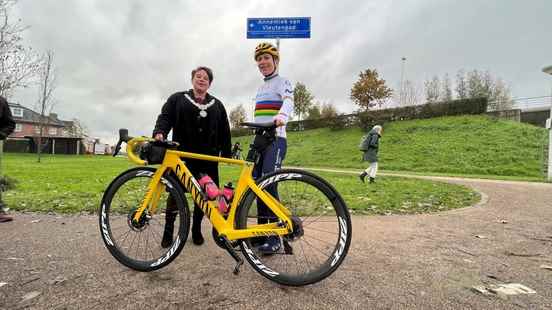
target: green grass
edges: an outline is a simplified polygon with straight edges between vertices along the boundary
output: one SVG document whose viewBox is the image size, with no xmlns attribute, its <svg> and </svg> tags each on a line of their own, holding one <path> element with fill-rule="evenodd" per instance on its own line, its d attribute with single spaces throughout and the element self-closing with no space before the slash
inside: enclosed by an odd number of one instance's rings
<svg viewBox="0 0 552 310">
<path fill-rule="evenodd" d="M 384 131 L 380 143 L 379 166 L 382 170 L 420 173 L 427 174 L 465 176 L 544 181 L 544 152 L 547 146 L 547 133 L 545 129 L 526 124 L 509 121 L 498 120 L 484 116 L 458 116 L 419 120 L 391 122 L 384 125 Z M 361 153 L 358 149 L 359 140 L 365 133 L 356 128 L 335 131 L 325 128 L 307 131 L 288 133 L 288 150 L 284 164 L 290 166 L 348 168 L 366 168 L 366 163 L 361 161 Z M 238 137 L 242 145 L 248 146 L 252 137 Z"/>
<path fill-rule="evenodd" d="M 3 163 L 5 173 L 18 180 L 17 189 L 4 193 L 5 202 L 14 210 L 69 213 L 88 212 L 96 212 L 104 190 L 113 178 L 132 165 L 126 158 L 116 158 L 105 156 L 74 156 L 66 155 L 44 156 L 41 164 L 37 163 L 35 155 L 21 154 L 4 154 Z M 479 200 L 479 195 L 462 186 L 430 181 L 392 177 L 379 177 L 376 184 L 362 184 L 354 174 L 318 173 L 331 183 L 338 190 L 353 213 L 368 214 L 407 214 L 433 212 L 468 206 Z M 236 183 L 239 171 L 237 167 L 221 165 L 221 183 L 230 181 Z"/>
</svg>

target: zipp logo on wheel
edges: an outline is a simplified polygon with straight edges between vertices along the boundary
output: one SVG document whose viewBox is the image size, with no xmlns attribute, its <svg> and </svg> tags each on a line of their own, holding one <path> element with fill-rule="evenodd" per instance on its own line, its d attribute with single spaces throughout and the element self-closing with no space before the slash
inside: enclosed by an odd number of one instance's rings
<svg viewBox="0 0 552 310">
<path fill-rule="evenodd" d="M 347 237 L 347 231 L 348 233 L 347 225 L 344 219 L 340 217 L 339 218 L 340 229 L 341 231 L 339 242 L 339 247 L 335 253 L 334 252 L 334 257 L 330 265 L 333 267 L 339 260 L 344 251 L 346 243 Z"/>
<path fill-rule="evenodd" d="M 105 204 L 103 204 L 102 207 L 101 220 L 101 224 L 102 234 L 107 244 L 111 245 L 109 246 L 114 246 L 114 244 L 109 235 L 108 229 L 107 227 L 107 223 L 105 209 Z"/>
<path fill-rule="evenodd" d="M 262 189 L 268 185 L 282 180 L 286 180 L 300 178 L 301 176 L 300 174 L 292 173 L 282 173 L 271 177 L 259 184 L 259 187 Z"/>
</svg>

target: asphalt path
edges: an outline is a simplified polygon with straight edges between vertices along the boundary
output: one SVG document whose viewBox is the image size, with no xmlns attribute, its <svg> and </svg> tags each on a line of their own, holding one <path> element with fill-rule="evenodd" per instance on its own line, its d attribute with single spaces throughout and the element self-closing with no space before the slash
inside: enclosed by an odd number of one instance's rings
<svg viewBox="0 0 552 310">
<path fill-rule="evenodd" d="M 13 213 L 15 221 L 0 224 L 0 309 L 552 309 L 552 270 L 546 268 L 552 265 L 552 184 L 438 177 L 422 177 L 442 181 L 466 185 L 482 193 L 483 200 L 475 206 L 436 214 L 402 216 L 353 216 L 353 237 L 349 253 L 339 270 L 322 282 L 301 288 L 293 288 L 277 285 L 260 276 L 246 264 L 238 276 L 231 274 L 235 262 L 207 236 L 205 245 L 198 247 L 189 242 L 176 260 L 164 269 L 148 273 L 136 272 L 121 265 L 108 253 L 100 237 L 97 217 L 93 215 L 64 216 L 52 214 Z M 473 290 L 474 286 L 491 286 L 512 283 L 522 284 L 536 292 L 530 294 L 508 295 L 493 293 L 484 294 Z M 210 225 L 204 221 L 204 234 L 210 230 Z"/>
</svg>

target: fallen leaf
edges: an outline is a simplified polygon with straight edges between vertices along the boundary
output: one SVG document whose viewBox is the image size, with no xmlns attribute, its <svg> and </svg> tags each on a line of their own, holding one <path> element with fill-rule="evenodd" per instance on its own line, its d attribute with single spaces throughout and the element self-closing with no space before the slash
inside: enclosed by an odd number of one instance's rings
<svg viewBox="0 0 552 310">
<path fill-rule="evenodd" d="M 5 282 L 0 282 L 0 287 L 2 287 L 8 284 Z"/>
<path fill-rule="evenodd" d="M 22 302 L 30 300 L 37 297 L 42 293 L 38 291 L 33 291 L 26 294 L 22 297 Z"/>
<path fill-rule="evenodd" d="M 548 265 L 541 265 L 540 268 L 550 270 L 552 270 L 552 266 Z"/>
<path fill-rule="evenodd" d="M 476 238 L 482 239 L 486 239 L 488 237 L 481 235 L 475 235 Z"/>
<path fill-rule="evenodd" d="M 503 284 L 496 286 L 497 287 L 493 286 L 489 289 L 496 294 L 501 293 L 507 295 L 529 294 L 534 294 L 537 292 L 532 289 L 521 284 L 515 283 L 510 283 L 508 284 Z"/>
<path fill-rule="evenodd" d="M 483 286 L 485 285 L 474 286 L 471 288 L 472 290 L 485 295 L 495 294 L 499 297 L 503 298 L 507 295 L 530 294 L 534 294 L 537 292 L 532 289 L 521 284 L 515 283 L 510 283 L 508 284 L 503 284 L 493 285 Z"/>
<path fill-rule="evenodd" d="M 49 284 L 53 285 L 65 282 L 68 279 L 62 276 L 58 276 L 54 279 L 49 281 Z"/>
<path fill-rule="evenodd" d="M 38 223 L 42 220 L 38 219 L 37 220 L 33 220 L 29 223 Z"/>
</svg>

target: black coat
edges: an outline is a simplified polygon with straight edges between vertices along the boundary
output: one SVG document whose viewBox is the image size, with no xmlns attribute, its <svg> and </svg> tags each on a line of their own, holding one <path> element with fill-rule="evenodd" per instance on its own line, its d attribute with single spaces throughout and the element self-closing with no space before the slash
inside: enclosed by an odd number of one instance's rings
<svg viewBox="0 0 552 310">
<path fill-rule="evenodd" d="M 14 131 L 15 127 L 15 122 L 12 117 L 11 111 L 7 102 L 6 99 L 0 96 L 0 140 L 4 140 L 5 139 Z"/>
<path fill-rule="evenodd" d="M 207 94 L 204 102 L 208 104 L 213 99 L 215 103 L 206 110 L 208 116 L 204 117 L 199 116 L 200 109 L 187 99 L 185 95 L 187 94 L 190 99 L 195 100 L 193 90 L 183 92 L 178 92 L 170 96 L 162 108 L 161 114 L 158 116 L 153 135 L 161 133 L 166 137 L 171 130 L 173 131 L 173 140 L 180 144 L 179 149 L 183 151 L 211 155 L 216 156 L 231 157 L 231 140 L 230 129 L 226 111 L 222 103 L 217 99 L 209 94 Z M 218 163 L 186 159 L 186 163 L 192 172 L 196 177 L 199 172 L 207 173 L 214 179 L 218 176 L 214 175 Z"/>
<path fill-rule="evenodd" d="M 376 162 L 378 161 L 377 154 L 378 156 L 379 144 L 379 140 L 380 136 L 375 130 L 371 130 L 367 138 L 368 142 L 368 150 L 364 152 L 363 156 L 363 160 L 371 163 Z"/>
</svg>

